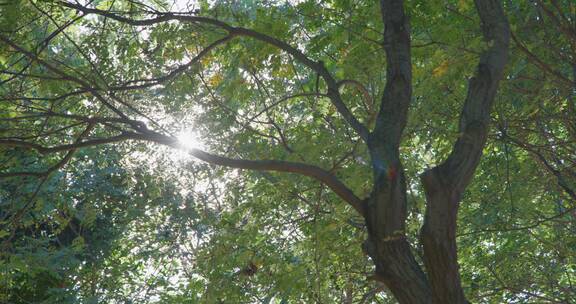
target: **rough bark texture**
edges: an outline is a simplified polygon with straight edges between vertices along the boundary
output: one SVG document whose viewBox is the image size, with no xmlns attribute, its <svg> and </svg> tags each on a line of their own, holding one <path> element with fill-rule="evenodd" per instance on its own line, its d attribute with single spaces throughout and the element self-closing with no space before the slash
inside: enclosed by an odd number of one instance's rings
<svg viewBox="0 0 576 304">
<path fill-rule="evenodd" d="M 449 157 L 440 165 L 423 173 L 422 178 L 427 200 L 427 206 L 424 225 L 421 232 L 421 240 L 424 250 L 424 261 L 433 294 L 434 303 L 468 303 L 461 287 L 457 258 L 456 237 L 457 212 L 461 196 L 470 182 L 479 163 L 487 137 L 490 112 L 506 62 L 510 34 L 508 24 L 499 1 L 495 0 L 476 0 L 476 5 L 482 24 L 483 35 L 491 47 L 481 55 L 476 74 L 469 82 L 468 92 L 460 118 L 460 136 L 457 140 Z"/>
<path fill-rule="evenodd" d="M 460 117 L 460 136 L 456 142 L 450 155 L 442 164 L 424 173 L 422 179 L 426 194 L 427 202 L 425 221 L 421 234 L 426 275 L 415 259 L 405 235 L 406 205 L 406 183 L 399 155 L 400 140 L 406 123 L 411 96 L 411 64 L 409 22 L 403 8 L 403 0 L 384 0 L 380 2 L 385 27 L 384 43 L 387 59 L 387 81 L 374 131 L 370 133 L 368 143 L 371 154 L 374 174 L 374 187 L 368 202 L 365 214 L 369 235 L 364 248 L 376 264 L 376 278 L 386 284 L 400 303 L 468 303 L 461 286 L 457 259 L 456 236 L 456 223 L 459 203 L 463 192 L 469 183 L 480 160 L 487 136 L 490 111 L 507 59 L 509 33 L 508 24 L 499 0 L 480 0 L 474 1 L 482 23 L 483 34 L 491 47 L 481 55 L 476 76 L 470 80 L 468 92 Z"/>
<path fill-rule="evenodd" d="M 366 218 L 369 236 L 364 247 L 376 265 L 376 278 L 385 283 L 400 303 L 430 303 L 431 293 L 426 277 L 414 256 L 405 235 L 405 223 L 407 214 L 406 193 L 406 184 L 403 167 L 400 160 L 399 151 L 400 141 L 407 119 L 408 108 L 412 97 L 411 74 L 410 30 L 408 17 L 404 14 L 403 1 L 381 1 L 382 18 L 385 26 L 383 46 L 387 56 L 387 80 L 374 130 L 369 136 L 368 145 L 370 150 L 374 177 L 374 186 L 367 205 Z"/>
</svg>

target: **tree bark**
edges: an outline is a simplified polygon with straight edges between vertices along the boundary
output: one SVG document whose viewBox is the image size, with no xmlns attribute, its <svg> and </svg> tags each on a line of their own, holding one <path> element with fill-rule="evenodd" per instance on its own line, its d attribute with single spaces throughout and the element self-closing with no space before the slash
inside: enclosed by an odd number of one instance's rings
<svg viewBox="0 0 576 304">
<path fill-rule="evenodd" d="M 403 166 L 400 160 L 399 148 L 402 134 L 407 121 L 408 108 L 412 97 L 410 35 L 409 21 L 404 12 L 402 0 L 382 0 L 381 5 L 382 18 L 385 26 L 383 47 L 386 53 L 386 84 L 374 130 L 369 136 L 368 145 L 370 152 L 374 177 L 374 185 L 367 203 L 365 215 L 368 231 L 368 238 L 365 244 L 365 250 L 372 259 L 376 267 L 376 279 L 384 283 L 400 303 L 431 303 L 431 291 L 425 275 L 413 254 L 405 234 L 405 227 L 407 214 L 406 185 Z"/>
<path fill-rule="evenodd" d="M 412 97 L 410 41 L 409 23 L 401 0 L 381 0 L 381 7 L 384 26 L 384 47 L 387 59 L 387 81 L 374 131 L 370 133 L 368 142 L 374 175 L 374 187 L 367 204 L 365 215 L 369 235 L 364 248 L 376 265 L 376 277 L 388 287 L 400 303 L 467 303 L 461 284 L 457 259 L 456 236 L 456 226 L 458 207 L 462 194 L 469 183 L 480 160 L 487 136 L 490 111 L 507 59 L 509 32 L 508 24 L 499 0 L 475 0 L 476 7 L 481 19 L 483 33 L 490 46 L 481 56 L 476 76 L 470 80 L 468 92 L 460 117 L 460 136 L 456 142 L 450 155 L 442 164 L 425 172 L 422 176 L 427 202 L 425 220 L 421 233 L 421 240 L 424 250 L 424 261 L 427 276 L 414 257 L 405 235 L 406 207 L 406 183 L 399 155 L 399 149 L 402 133 L 406 124 L 408 109 Z"/>
<path fill-rule="evenodd" d="M 490 111 L 495 98 L 496 92 L 506 64 L 510 33 L 508 23 L 499 0 L 476 0 L 475 4 L 481 20 L 484 37 L 490 45 L 489 49 L 482 53 L 476 74 L 469 82 L 468 93 L 460 117 L 460 134 L 448 158 L 438 166 L 425 172 L 421 178 L 426 193 L 427 205 L 424 224 L 421 233 L 421 240 L 424 250 L 424 262 L 432 289 L 434 303 L 469 303 L 466 299 L 461 285 L 457 257 L 456 235 L 458 206 L 463 193 L 470 182 L 479 163 L 487 138 Z"/>
</svg>

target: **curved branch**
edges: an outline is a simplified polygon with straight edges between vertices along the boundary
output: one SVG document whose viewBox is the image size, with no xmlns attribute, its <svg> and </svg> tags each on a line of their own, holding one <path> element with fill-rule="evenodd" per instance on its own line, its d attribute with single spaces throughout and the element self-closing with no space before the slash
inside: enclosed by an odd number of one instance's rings
<svg viewBox="0 0 576 304">
<path fill-rule="evenodd" d="M 44 171 L 38 172 L 16 172 L 0 173 L 0 179 L 5 178 L 19 176 L 48 177 L 52 173 L 60 169 L 66 165 L 72 158 L 77 149 L 78 148 L 70 148 L 66 154 L 62 159 L 55 164 Z M 78 143 L 91 132 L 94 127 L 94 123 L 88 123 L 88 125 L 84 131 L 77 137 L 76 143 Z M 41 146 L 35 146 L 36 149 Z M 1 146 L 1 140 L 0 143 Z"/>
<path fill-rule="evenodd" d="M 566 36 L 573 46 L 576 46 L 576 31 L 573 29 L 570 21 L 565 19 L 565 17 L 560 14 L 560 18 L 545 5 L 541 0 L 537 0 L 536 2 L 538 5 L 544 12 L 553 22 L 557 26 L 558 30 Z M 563 20 L 559 19 L 562 18 Z"/>
<path fill-rule="evenodd" d="M 249 120 L 253 120 L 257 118 L 262 115 L 262 114 L 275 107 L 283 102 L 293 98 L 304 97 L 314 96 L 315 97 L 329 97 L 325 94 L 313 92 L 311 93 L 300 93 L 286 96 L 278 100 L 267 106 L 256 114 L 252 116 L 251 116 Z"/>
<path fill-rule="evenodd" d="M 58 152 L 67 151 L 87 147 L 100 145 L 104 144 L 120 142 L 132 139 L 139 139 L 132 136 L 137 133 L 124 132 L 119 135 L 106 138 L 102 138 L 83 141 L 79 141 L 72 144 L 59 145 L 59 146 L 46 147 L 35 143 L 20 140 L 6 139 L 0 139 L 0 146 L 15 147 L 20 147 L 24 148 L 33 149 L 37 151 L 42 154 L 48 154 Z"/>
<path fill-rule="evenodd" d="M 126 115 L 109 102 L 101 95 L 97 91 L 97 90 L 90 86 L 89 83 L 79 78 L 72 76 L 68 74 L 51 64 L 40 58 L 35 54 L 23 48 L 2 34 L 0 34 L 0 41 L 2 41 L 16 50 L 20 52 L 30 59 L 37 62 L 48 69 L 50 71 L 62 77 L 63 80 L 67 80 L 75 83 L 80 85 L 84 89 L 89 92 L 106 106 L 120 117 L 125 119 L 129 119 Z"/>
<path fill-rule="evenodd" d="M 515 43 L 518 48 L 523 52 L 532 63 L 542 70 L 552 75 L 569 87 L 573 85 L 573 81 L 559 72 L 543 61 L 526 47 L 512 32 L 511 37 Z"/>
<path fill-rule="evenodd" d="M 367 141 L 369 133 L 368 129 L 352 114 L 345 104 L 338 90 L 338 85 L 336 81 L 321 61 L 314 61 L 307 56 L 301 51 L 287 43 L 274 37 L 246 28 L 233 26 L 225 22 L 212 18 L 169 13 L 156 13 L 157 17 L 139 20 L 124 17 L 114 13 L 97 9 L 90 8 L 80 5 L 63 1 L 59 2 L 63 6 L 81 11 L 86 14 L 94 14 L 102 16 L 124 23 L 136 26 L 147 26 L 174 20 L 185 22 L 208 24 L 222 29 L 232 36 L 240 36 L 249 37 L 273 46 L 289 54 L 302 64 L 314 71 L 326 81 L 328 88 L 328 96 L 335 107 L 345 120 L 358 134 L 363 140 Z"/>
<path fill-rule="evenodd" d="M 167 74 L 160 77 L 148 79 L 140 79 L 128 81 L 121 85 L 115 86 L 110 87 L 110 90 L 117 91 L 123 91 L 137 89 L 141 89 L 149 87 L 163 83 L 172 79 L 189 68 L 193 65 L 197 63 L 212 50 L 218 46 L 232 39 L 234 35 L 230 34 L 226 36 L 213 42 L 203 49 L 193 58 L 189 62 L 178 67 L 172 71 Z M 141 82 L 143 84 L 133 84 Z"/>
<path fill-rule="evenodd" d="M 456 228 L 458 208 L 462 193 L 470 182 L 479 163 L 486 142 L 491 108 L 508 59 L 510 32 L 508 23 L 499 0 L 475 0 L 476 8 L 481 20 L 484 38 L 491 44 L 490 48 L 482 53 L 476 74 L 469 82 L 468 91 L 460 117 L 459 127 L 460 135 L 447 159 L 439 165 L 423 173 L 421 177 L 427 200 L 424 224 L 420 236 L 424 251 L 424 262 L 427 269 L 435 303 L 468 303 L 461 288 L 456 243 Z"/>
<path fill-rule="evenodd" d="M 326 185 L 331 189 L 341 198 L 351 205 L 360 215 L 364 215 L 364 202 L 359 198 L 335 176 L 329 172 L 317 166 L 302 163 L 276 160 L 249 160 L 229 158 L 216 155 L 194 148 L 184 148 L 177 139 L 153 132 L 143 134 L 132 134 L 132 139 L 139 139 L 154 142 L 187 151 L 190 155 L 208 163 L 221 166 L 233 168 L 254 170 L 259 171 L 275 171 L 280 172 L 295 173 L 313 178 L 321 182 Z"/>
<path fill-rule="evenodd" d="M 362 93 L 364 100 L 366 103 L 367 110 L 370 112 L 372 111 L 372 107 L 374 106 L 374 102 L 367 88 L 360 82 L 356 80 L 350 79 L 345 79 L 337 82 L 337 84 L 339 88 L 347 84 L 353 85 L 354 86 Z"/>
<path fill-rule="evenodd" d="M 492 46 L 481 55 L 476 74 L 469 82 L 468 91 L 460 116 L 459 127 L 460 135 L 447 159 L 433 170 L 440 171 L 445 183 L 453 189 L 462 191 L 468 185 L 479 162 L 487 136 L 488 126 L 490 119 L 490 111 L 495 98 L 499 83 L 503 75 L 505 66 L 508 60 L 508 48 L 511 34 L 507 20 L 499 1 L 495 0 L 476 0 L 476 6 L 482 22 L 484 37 Z"/>
<path fill-rule="evenodd" d="M 15 146 L 34 149 L 43 154 L 65 151 L 72 151 L 79 148 L 93 146 L 110 143 L 115 143 L 130 140 L 138 140 L 152 142 L 187 151 L 192 156 L 208 163 L 221 166 L 233 168 L 254 170 L 259 171 L 273 171 L 280 172 L 295 173 L 309 177 L 321 182 L 330 188 L 341 198 L 352 206 L 360 215 L 364 215 L 364 201 L 359 198 L 333 174 L 317 166 L 302 163 L 273 160 L 249 160 L 229 158 L 216 155 L 194 148 L 187 148 L 181 145 L 177 138 L 164 135 L 155 132 L 150 131 L 143 133 L 139 133 L 125 132 L 117 136 L 106 138 L 81 141 L 71 144 L 49 147 L 45 147 L 38 144 L 24 141 L 14 140 L 0 140 L 0 146 Z"/>
</svg>

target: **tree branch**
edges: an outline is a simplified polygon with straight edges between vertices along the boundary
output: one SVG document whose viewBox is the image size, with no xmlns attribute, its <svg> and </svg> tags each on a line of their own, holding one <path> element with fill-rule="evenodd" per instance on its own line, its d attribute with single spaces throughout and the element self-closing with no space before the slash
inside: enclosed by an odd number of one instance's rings
<svg viewBox="0 0 576 304">
<path fill-rule="evenodd" d="M 469 82 L 468 91 L 460 116 L 459 127 L 459 136 L 448 158 L 441 164 L 432 170 L 439 171 L 447 184 L 455 190 L 463 190 L 469 183 L 478 164 L 486 141 L 491 108 L 508 59 L 508 49 L 510 37 L 510 32 L 507 20 L 498 0 L 476 0 L 476 7 L 481 19 L 485 39 L 492 45 L 488 50 L 482 53 L 476 74 Z"/>
<path fill-rule="evenodd" d="M 461 287 L 456 245 L 456 226 L 458 207 L 463 192 L 470 182 L 479 163 L 487 137 L 491 108 L 508 59 L 508 51 L 510 36 L 509 26 L 499 0 L 475 0 L 476 8 L 481 20 L 483 35 L 491 47 L 482 53 L 476 74 L 469 82 L 468 91 L 460 117 L 459 127 L 460 135 L 447 159 L 439 165 L 423 173 L 421 177 L 427 200 L 425 219 L 421 234 L 421 239 L 424 250 L 424 262 L 428 272 L 435 303 L 467 303 Z"/>
<path fill-rule="evenodd" d="M 524 53 L 531 62 L 542 70 L 554 76 L 564 84 L 568 86 L 572 86 L 573 82 L 567 77 L 563 75 L 548 64 L 543 61 L 526 47 L 512 32 L 511 37 L 520 51 Z"/>
<path fill-rule="evenodd" d="M 232 39 L 234 35 L 230 34 L 226 36 L 213 42 L 203 49 L 193 58 L 188 62 L 178 67 L 172 71 L 167 74 L 160 77 L 148 79 L 138 79 L 129 81 L 117 86 L 110 87 L 110 90 L 117 91 L 124 91 L 128 90 L 141 89 L 149 87 L 163 83 L 172 79 L 186 70 L 198 62 L 212 50 L 218 46 Z M 139 83 L 141 84 L 134 84 Z"/>
<path fill-rule="evenodd" d="M 351 79 L 345 79 L 338 82 L 338 86 L 339 88 L 345 85 L 351 85 L 355 86 L 360 93 L 362 93 L 365 108 L 368 114 L 368 118 L 366 122 L 366 126 L 368 126 L 369 128 L 376 116 L 376 113 L 374 109 L 375 105 L 374 101 L 368 90 L 361 82 Z"/>
<path fill-rule="evenodd" d="M 363 140 L 367 141 L 369 132 L 367 128 L 352 114 L 343 101 L 338 89 L 337 81 L 333 77 L 321 61 L 314 61 L 307 56 L 301 51 L 287 43 L 281 40 L 253 30 L 245 28 L 232 26 L 222 21 L 212 18 L 169 13 L 157 13 L 157 17 L 139 20 L 128 18 L 106 11 L 90 8 L 80 5 L 63 1 L 58 1 L 63 6 L 77 10 L 87 14 L 97 14 L 124 23 L 137 26 L 146 26 L 169 21 L 174 20 L 185 22 L 202 23 L 214 26 L 222 29 L 228 32 L 232 36 L 240 36 L 249 37 L 273 46 L 289 54 L 298 61 L 304 65 L 317 73 L 326 81 L 328 89 L 327 94 L 333 104 L 345 120 L 358 134 Z"/>
<path fill-rule="evenodd" d="M 386 53 L 386 83 L 375 125 L 371 140 L 376 144 L 385 144 L 389 146 L 393 149 L 398 149 L 403 131 L 407 121 L 408 108 L 411 101 L 412 91 L 412 77 L 410 39 L 410 30 L 408 17 L 404 14 L 403 1 L 389 1 L 383 0 L 381 3 L 381 12 L 385 28 L 384 35 L 384 42 L 383 46 Z"/>
<path fill-rule="evenodd" d="M 184 147 L 176 138 L 151 131 L 142 133 L 125 132 L 119 135 L 107 138 L 78 141 L 72 144 L 47 147 L 34 143 L 16 140 L 0 140 L 0 145 L 34 149 L 43 154 L 65 151 L 72 151 L 80 148 L 110 143 L 114 143 L 129 140 L 138 140 L 152 142 L 187 151 L 192 156 L 211 164 L 233 168 L 254 170 L 259 171 L 275 171 L 280 172 L 295 173 L 316 179 L 329 187 L 341 198 L 352 206 L 360 215 L 364 215 L 365 210 L 364 205 L 364 201 L 359 198 L 335 176 L 329 172 L 317 166 L 302 163 L 273 160 L 249 160 L 228 158 L 216 155 L 197 149 Z"/>
<path fill-rule="evenodd" d="M 132 135 L 137 133 L 125 132 L 119 135 L 106 138 L 102 138 L 83 141 L 81 141 L 71 144 L 60 145 L 58 146 L 47 147 L 31 142 L 24 141 L 11 139 L 0 139 L 0 146 L 15 147 L 20 147 L 24 148 L 33 149 L 37 151 L 42 154 L 48 154 L 58 152 L 73 150 L 75 149 L 93 146 L 111 143 L 114 143 L 134 139 Z"/>
<path fill-rule="evenodd" d="M 576 46 L 576 31 L 569 26 L 571 26 L 570 21 L 566 22 L 568 24 L 564 24 L 556 15 L 556 14 L 549 9 L 541 0 L 535 0 L 538 5 L 544 12 L 553 22 L 557 27 L 559 31 L 565 35 L 573 46 Z"/>
<path fill-rule="evenodd" d="M 0 33 L 0 41 L 3 41 L 10 46 L 23 54 L 31 60 L 35 61 L 45 67 L 50 71 L 62 77 L 62 79 L 73 82 L 80 85 L 84 89 L 91 93 L 95 97 L 99 100 L 107 107 L 120 117 L 122 118 L 129 119 L 126 115 L 109 102 L 107 100 L 85 81 L 79 78 L 72 76 L 68 74 L 51 64 L 40 58 L 35 54 L 21 47 L 17 44 L 5 36 Z"/>
<path fill-rule="evenodd" d="M 20 172 L 14 172 L 0 173 L 0 179 L 5 178 L 19 176 L 48 177 L 52 173 L 60 169 L 66 165 L 72 158 L 73 154 L 76 152 L 77 148 L 71 148 L 61 160 L 49 168 L 45 171 L 37 172 L 28 172 L 24 171 Z M 90 133 L 94 127 L 94 123 L 89 123 L 85 130 L 77 137 L 76 143 L 80 143 L 82 139 Z M 41 146 L 34 146 L 36 150 Z M 0 139 L 0 145 L 3 143 Z"/>
<path fill-rule="evenodd" d="M 132 139 L 139 139 L 154 142 L 187 151 L 190 155 L 208 163 L 221 166 L 240 169 L 246 169 L 260 171 L 272 171 L 294 173 L 310 177 L 319 181 L 331 188 L 337 195 L 352 206 L 360 215 L 364 215 L 364 201 L 359 198 L 335 176 L 329 172 L 317 166 L 302 163 L 273 160 L 249 160 L 228 158 L 208 153 L 199 149 L 183 147 L 176 138 L 166 136 L 154 132 L 150 132 L 146 134 L 132 134 Z"/>
<path fill-rule="evenodd" d="M 402 0 L 381 0 L 380 5 L 384 28 L 384 49 L 386 53 L 386 84 L 376 119 L 374 131 L 369 135 L 368 145 L 374 177 L 373 188 L 367 204 L 366 221 L 368 237 L 363 247 L 365 251 L 373 260 L 376 267 L 374 278 L 385 284 L 400 303 L 427 303 L 431 297 L 430 286 L 423 271 L 412 252 L 411 246 L 405 234 L 407 213 L 406 184 L 405 173 L 400 159 L 399 148 L 400 141 L 407 119 L 408 108 L 411 98 L 411 64 L 409 20 L 405 13 Z"/>
</svg>

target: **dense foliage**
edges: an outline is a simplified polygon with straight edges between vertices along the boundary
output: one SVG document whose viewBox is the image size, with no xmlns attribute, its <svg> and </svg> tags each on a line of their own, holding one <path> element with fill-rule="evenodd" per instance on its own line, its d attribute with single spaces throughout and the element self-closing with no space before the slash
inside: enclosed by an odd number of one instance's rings
<svg viewBox="0 0 576 304">
<path fill-rule="evenodd" d="M 402 116 L 390 107 L 380 109 L 390 78 L 390 45 L 383 42 L 386 5 L 373 1 L 224 1 L 114 0 L 72 1 L 0 0 L 0 303 L 396 303 L 394 287 L 375 268 L 375 257 L 364 241 L 376 233 L 366 225 L 365 207 L 380 177 L 372 172 L 377 154 L 369 146 L 362 130 L 377 130 L 382 112 Z M 466 298 L 472 303 L 573 303 L 576 297 L 576 4 L 570 0 L 503 1 L 502 6 L 511 29 L 508 61 L 492 108 L 486 144 L 480 147 L 483 156 L 459 204 L 456 237 L 461 286 Z M 398 233 L 407 239 L 417 265 L 428 263 L 419 237 L 428 202 L 419 175 L 446 160 L 464 132 L 458 122 L 469 91 L 468 79 L 477 73 L 479 57 L 494 48 L 494 42 L 486 42 L 477 6 L 472 1 L 406 1 L 403 8 L 410 20 L 412 91 L 398 154 L 405 173 L 385 170 L 385 178 L 406 180 L 405 231 L 394 231 L 385 241 L 394 241 Z M 239 160 L 275 160 L 280 162 L 243 163 Z"/>
</svg>

